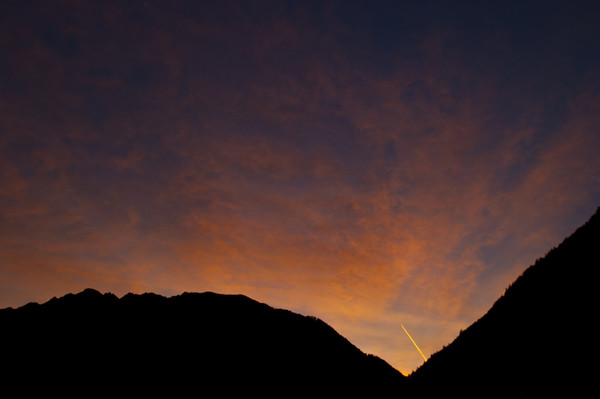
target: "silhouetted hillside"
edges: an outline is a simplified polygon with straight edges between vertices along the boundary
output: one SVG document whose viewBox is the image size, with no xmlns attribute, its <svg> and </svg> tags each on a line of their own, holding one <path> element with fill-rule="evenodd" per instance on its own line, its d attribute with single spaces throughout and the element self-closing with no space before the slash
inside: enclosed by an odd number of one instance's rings
<svg viewBox="0 0 600 399">
<path fill-rule="evenodd" d="M 159 394 L 180 394 L 215 397 L 227 397 L 249 394 L 272 397 L 288 397 L 294 394 L 308 394 L 312 396 L 343 395 L 360 393 L 380 395 L 397 389 L 406 378 L 379 358 L 363 353 L 321 320 L 270 307 L 240 295 L 222 295 L 211 293 L 187 293 L 169 298 L 153 294 L 127 295 L 122 298 L 88 289 L 78 294 L 55 298 L 41 305 L 32 303 L 17 309 L 0 309 L 0 317 L 4 392 L 15 387 L 23 398 L 31 393 L 52 392 L 88 396 L 100 393 L 113 396 Z"/>
<path fill-rule="evenodd" d="M 379 358 L 363 353 L 321 320 L 270 307 L 243 296 L 188 293 L 168 298 L 153 294 L 127 295 L 121 298 L 89 289 L 75 295 L 69 294 L 41 305 L 32 303 L 17 309 L 0 309 L 0 338 L 3 370 L 1 376 L 4 393 L 16 388 L 19 396 L 27 397 L 37 393 L 57 393 L 69 396 L 179 395 L 222 397 L 258 395 L 262 397 L 308 396 L 313 397 L 451 397 L 464 398 L 527 397 L 584 397 L 583 393 L 595 392 L 595 322 L 598 287 L 594 272 L 600 265 L 600 207 L 595 215 L 571 236 L 524 272 L 486 314 L 407 378 Z"/>
<path fill-rule="evenodd" d="M 595 360 L 593 354 L 597 345 L 596 327 L 598 282 L 595 274 L 600 264 L 600 208 L 587 223 L 522 274 L 484 316 L 459 335 L 455 341 L 434 355 L 408 378 L 409 389 L 420 396 L 431 397 L 450 394 L 456 397 L 582 397 L 576 393 L 595 392 Z"/>
</svg>

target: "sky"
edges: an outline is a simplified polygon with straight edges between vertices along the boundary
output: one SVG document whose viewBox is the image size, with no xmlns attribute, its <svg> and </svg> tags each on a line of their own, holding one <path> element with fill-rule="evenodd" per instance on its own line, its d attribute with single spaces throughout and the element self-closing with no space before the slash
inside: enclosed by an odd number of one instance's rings
<svg viewBox="0 0 600 399">
<path fill-rule="evenodd" d="M 366 353 L 375 354 L 407 375 L 424 361 L 401 327 L 405 327 L 426 356 L 440 350 L 488 310 L 514 279 L 588 219 L 600 204 L 600 2 L 580 1 L 21 1 L 0 2 L 0 308 L 16 307 L 91 288 L 116 294 L 152 292 L 167 296 L 188 292 L 240 293 L 270 305 L 321 318 Z"/>
</svg>

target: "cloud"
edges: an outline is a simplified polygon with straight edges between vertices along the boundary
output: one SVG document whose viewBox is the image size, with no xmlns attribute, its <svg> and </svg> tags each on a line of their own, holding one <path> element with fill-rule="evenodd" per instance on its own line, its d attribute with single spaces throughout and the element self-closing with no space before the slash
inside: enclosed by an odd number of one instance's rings
<svg viewBox="0 0 600 399">
<path fill-rule="evenodd" d="M 175 294 L 185 291 L 239 292 L 277 306 L 320 316 L 363 349 L 380 355 L 407 372 L 421 361 L 408 340 L 403 344 L 400 323 L 404 323 L 426 354 L 436 351 L 482 313 L 523 269 L 586 219 L 598 204 L 598 165 L 596 61 L 587 47 L 595 27 L 587 22 L 566 33 L 568 26 L 549 18 L 534 35 L 517 15 L 473 12 L 401 6 L 396 12 L 354 4 L 284 7 L 280 4 L 244 10 L 231 3 L 123 7 L 114 3 L 76 5 L 66 1 L 62 9 L 9 10 L 0 17 L 5 35 L 0 35 L 2 53 L 0 109 L 3 133 L 0 138 L 1 254 L 0 281 L 4 281 L 0 303 L 16 307 L 18 300 L 38 300 L 91 286 L 120 294 L 145 291 Z M 568 41 L 544 42 L 544 37 L 562 38 L 574 38 L 580 55 L 572 55 Z"/>
</svg>

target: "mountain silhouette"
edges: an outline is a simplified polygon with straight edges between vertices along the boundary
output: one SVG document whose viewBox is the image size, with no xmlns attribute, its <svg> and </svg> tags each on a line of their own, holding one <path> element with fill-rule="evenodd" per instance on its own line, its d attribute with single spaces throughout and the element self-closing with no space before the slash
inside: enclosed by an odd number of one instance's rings
<svg viewBox="0 0 600 399">
<path fill-rule="evenodd" d="M 454 397 L 583 397 L 595 390 L 595 360 L 592 355 L 597 345 L 596 327 L 598 282 L 594 275 L 600 265 L 600 207 L 589 221 L 547 254 L 543 259 L 539 259 L 512 283 L 486 314 L 465 330 L 450 344 L 431 356 L 429 360 L 408 377 L 407 390 L 420 397 L 435 397 L 450 395 Z"/>
<path fill-rule="evenodd" d="M 82 292 L 53 299 L 43 304 L 31 303 L 17 309 L 0 309 L 0 317 L 4 391 L 12 385 L 22 395 L 53 392 L 81 396 L 93 394 L 120 395 L 204 395 L 212 397 L 226 397 L 255 394 L 265 397 L 287 397 L 301 394 L 314 396 L 367 394 L 379 396 L 397 389 L 405 381 L 405 377 L 379 358 L 362 352 L 320 319 L 268 306 L 241 295 L 223 295 L 212 293 L 186 293 L 168 298 L 150 293 L 140 295 L 128 294 L 120 299 L 113 294 L 87 289 Z"/>
<path fill-rule="evenodd" d="M 168 298 L 154 294 L 128 294 L 121 298 L 91 289 L 53 299 L 43 304 L 31 303 L 17 309 L 0 309 L 0 343 L 2 347 L 2 383 L 5 393 L 15 389 L 20 395 L 58 393 L 67 396 L 187 395 L 221 397 L 258 395 L 262 397 L 342 397 L 346 396 L 427 398 L 448 397 L 458 398 L 541 397 L 580 397 L 595 390 L 595 370 L 597 282 L 593 274 L 600 265 L 600 207 L 589 221 L 533 265 L 512 283 L 486 314 L 461 333 L 454 341 L 435 354 L 407 378 L 377 357 L 365 354 L 321 320 L 268 306 L 241 295 L 224 295 L 212 293 L 186 293 Z"/>
</svg>

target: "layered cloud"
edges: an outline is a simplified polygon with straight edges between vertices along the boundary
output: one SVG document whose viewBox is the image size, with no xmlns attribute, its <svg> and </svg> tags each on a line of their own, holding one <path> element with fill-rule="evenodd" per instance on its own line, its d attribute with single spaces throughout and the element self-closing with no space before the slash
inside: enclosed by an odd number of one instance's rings
<svg viewBox="0 0 600 399">
<path fill-rule="evenodd" d="M 594 11 L 548 10 L 538 16 L 530 6 L 520 11 L 537 16 L 529 21 L 504 10 L 407 7 L 391 10 L 352 2 L 305 5 L 268 4 L 249 9 L 234 3 L 123 6 L 118 2 L 81 5 L 62 1 L 57 9 L 8 7 L 2 18 L 0 81 L 0 220 L 0 306 L 15 306 L 90 287 L 117 293 L 152 291 L 169 295 L 187 291 L 240 292 L 273 305 L 321 317 L 365 351 L 377 354 L 407 374 L 423 361 L 400 330 L 402 322 L 427 355 L 439 349 L 486 310 L 520 272 L 587 219 L 599 203 L 598 64 Z"/>
</svg>

